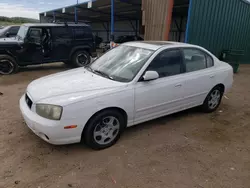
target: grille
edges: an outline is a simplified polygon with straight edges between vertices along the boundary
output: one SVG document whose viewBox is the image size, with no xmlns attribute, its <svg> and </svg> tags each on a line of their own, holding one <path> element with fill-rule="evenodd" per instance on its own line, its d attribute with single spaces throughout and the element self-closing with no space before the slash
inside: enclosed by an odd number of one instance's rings
<svg viewBox="0 0 250 188">
<path fill-rule="evenodd" d="M 29 98 L 27 94 L 25 96 L 25 100 L 29 108 L 31 109 L 33 103 L 31 99 Z"/>
</svg>

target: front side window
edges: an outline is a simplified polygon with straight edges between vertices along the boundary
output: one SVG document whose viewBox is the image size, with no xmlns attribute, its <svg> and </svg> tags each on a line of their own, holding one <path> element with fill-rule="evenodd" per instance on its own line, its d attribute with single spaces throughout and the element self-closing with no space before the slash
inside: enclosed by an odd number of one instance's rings
<svg viewBox="0 0 250 188">
<path fill-rule="evenodd" d="M 159 73 L 160 78 L 165 77 L 181 74 L 183 71 L 183 61 L 181 53 L 179 49 L 175 49 L 171 50 L 165 50 L 156 56 L 154 60 L 152 61 L 147 70 L 151 71 L 155 71 Z"/>
<path fill-rule="evenodd" d="M 132 81 L 152 54 L 154 53 L 154 51 L 146 49 L 135 47 L 123 45 L 121 45 L 109 51 L 92 63 L 89 68 L 95 73 L 113 80 L 121 82 L 128 82 Z"/>
<path fill-rule="evenodd" d="M 41 36 L 42 30 L 41 29 L 33 28 L 32 28 L 29 33 L 29 37 L 34 38 L 40 38 Z"/>
<path fill-rule="evenodd" d="M 34 43 L 40 44 L 42 39 L 42 29 L 40 28 L 31 28 L 29 31 L 28 35 L 29 41 L 29 42 Z"/>
<path fill-rule="evenodd" d="M 213 66 L 213 62 L 212 58 L 203 52 L 197 49 L 183 49 L 184 56 L 186 67 L 186 72 L 192 72 L 205 69 L 208 67 L 212 67 Z"/>
</svg>

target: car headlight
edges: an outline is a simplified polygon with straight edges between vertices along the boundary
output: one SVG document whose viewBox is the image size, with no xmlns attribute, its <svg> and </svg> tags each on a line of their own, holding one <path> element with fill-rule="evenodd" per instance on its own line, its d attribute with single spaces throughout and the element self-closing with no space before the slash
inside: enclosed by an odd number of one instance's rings
<svg viewBox="0 0 250 188">
<path fill-rule="evenodd" d="M 62 113 L 63 109 L 61 106 L 46 104 L 36 104 L 36 113 L 42 117 L 52 120 L 60 120 L 61 118 Z"/>
</svg>

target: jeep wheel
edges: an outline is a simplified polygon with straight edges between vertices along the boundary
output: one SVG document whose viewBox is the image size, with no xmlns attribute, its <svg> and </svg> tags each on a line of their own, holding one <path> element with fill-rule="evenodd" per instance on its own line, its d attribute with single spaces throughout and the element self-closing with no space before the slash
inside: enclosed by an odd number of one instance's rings
<svg viewBox="0 0 250 188">
<path fill-rule="evenodd" d="M 81 51 L 76 51 L 78 52 L 74 53 L 73 58 L 72 60 L 74 65 L 77 67 L 83 67 L 88 65 L 88 63 L 89 65 L 91 61 L 89 53 L 83 50 L 79 50 Z"/>
<path fill-rule="evenodd" d="M 7 75 L 17 72 L 18 68 L 18 66 L 15 60 L 15 59 L 8 55 L 1 55 L 0 58 L 0 74 L 5 75 Z"/>
</svg>

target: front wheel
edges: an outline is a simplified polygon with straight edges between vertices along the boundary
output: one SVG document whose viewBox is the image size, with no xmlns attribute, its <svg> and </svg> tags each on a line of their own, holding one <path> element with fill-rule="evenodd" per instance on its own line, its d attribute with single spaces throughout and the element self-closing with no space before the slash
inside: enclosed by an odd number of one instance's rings
<svg viewBox="0 0 250 188">
<path fill-rule="evenodd" d="M 77 67 L 84 67 L 90 64 L 91 60 L 89 53 L 83 50 L 78 50 L 80 51 L 75 52 L 72 59 L 73 63 L 74 66 Z"/>
<path fill-rule="evenodd" d="M 212 89 L 206 98 L 202 106 L 203 111 L 208 112 L 212 112 L 216 110 L 219 106 L 220 105 L 223 94 L 223 89 L 221 87 L 217 86 L 216 87 Z"/>
<path fill-rule="evenodd" d="M 18 71 L 18 66 L 15 60 L 15 59 L 8 55 L 0 55 L 0 74 L 5 75 L 7 75 L 12 74 Z"/>
<path fill-rule="evenodd" d="M 90 120 L 86 126 L 82 135 L 83 139 L 85 142 L 85 144 L 93 149 L 104 149 L 109 147 L 116 143 L 120 137 L 126 125 L 125 119 L 122 114 L 121 115 L 118 111 L 112 110 L 106 110 L 97 114 L 93 117 Z"/>
</svg>

